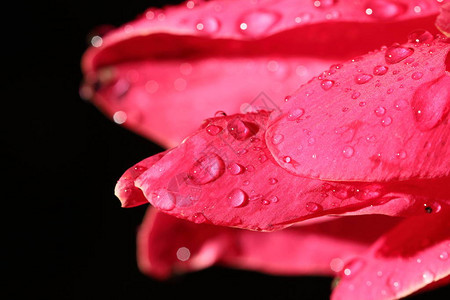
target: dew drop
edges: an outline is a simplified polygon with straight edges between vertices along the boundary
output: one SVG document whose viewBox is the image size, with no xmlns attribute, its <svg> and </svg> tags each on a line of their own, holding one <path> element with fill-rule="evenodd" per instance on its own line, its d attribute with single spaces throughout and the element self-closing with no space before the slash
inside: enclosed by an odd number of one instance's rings
<svg viewBox="0 0 450 300">
<path fill-rule="evenodd" d="M 421 79 L 423 77 L 423 73 L 421 72 L 414 72 L 411 77 L 412 79 L 417 80 Z"/>
<path fill-rule="evenodd" d="M 429 130 L 440 124 L 445 114 L 449 111 L 450 105 L 450 77 L 444 74 L 443 76 L 435 80 L 423 84 L 416 90 L 411 103 L 417 127 L 421 130 Z"/>
<path fill-rule="evenodd" d="M 196 27 L 197 30 L 207 33 L 213 33 L 217 32 L 220 28 L 220 22 L 214 17 L 207 17 L 197 22 Z"/>
<path fill-rule="evenodd" d="M 381 76 L 386 74 L 388 70 L 388 67 L 382 65 L 379 65 L 375 66 L 373 70 L 373 74 L 377 76 Z"/>
<path fill-rule="evenodd" d="M 206 128 L 207 133 L 212 136 L 215 136 L 220 133 L 223 129 L 222 127 L 210 124 Z"/>
<path fill-rule="evenodd" d="M 439 256 L 440 260 L 443 260 L 444 261 L 448 259 L 449 255 L 447 251 L 444 251 L 440 253 Z"/>
<path fill-rule="evenodd" d="M 284 136 L 281 134 L 275 134 L 272 138 L 271 140 L 274 145 L 278 145 L 279 144 L 284 140 Z"/>
<path fill-rule="evenodd" d="M 350 146 L 346 146 L 342 151 L 344 157 L 349 158 L 353 156 L 354 152 L 354 148 Z"/>
<path fill-rule="evenodd" d="M 287 120 L 292 121 L 298 120 L 302 115 L 303 117 L 304 111 L 305 113 L 304 109 L 300 108 L 294 108 L 289 111 L 287 116 Z"/>
<path fill-rule="evenodd" d="M 411 32 L 408 36 L 408 42 L 413 43 L 429 43 L 429 42 L 433 41 L 434 38 L 432 34 L 429 32 L 425 30 L 421 29 Z"/>
<path fill-rule="evenodd" d="M 382 195 L 382 187 L 376 184 L 372 184 L 365 187 L 356 190 L 355 197 L 357 199 L 361 201 L 365 201 L 372 200 L 378 198 Z"/>
<path fill-rule="evenodd" d="M 399 100 L 396 100 L 394 108 L 400 111 L 407 109 L 409 106 L 408 102 L 406 100 L 402 99 L 397 99 Z"/>
<path fill-rule="evenodd" d="M 223 111 L 217 111 L 214 116 L 215 117 L 220 117 L 227 116 L 227 114 Z"/>
<path fill-rule="evenodd" d="M 240 141 L 245 140 L 249 138 L 254 135 L 258 131 L 258 127 L 255 124 L 243 121 L 238 118 L 236 118 L 229 122 L 227 128 L 229 132 L 235 139 Z"/>
<path fill-rule="evenodd" d="M 366 13 L 372 17 L 379 19 L 389 19 L 394 18 L 402 14 L 406 11 L 407 7 L 406 5 L 393 0 L 372 0 L 367 3 Z"/>
<path fill-rule="evenodd" d="M 401 289 L 401 284 L 399 280 L 397 279 L 399 278 L 389 278 L 388 280 L 388 284 L 392 289 L 394 292 L 395 293 Z"/>
<path fill-rule="evenodd" d="M 428 271 L 426 271 L 422 274 L 422 278 L 425 284 L 429 284 L 434 281 L 435 277 L 435 274 L 430 271 L 426 270 Z"/>
<path fill-rule="evenodd" d="M 270 200 L 272 203 L 277 203 L 279 200 L 280 199 L 276 196 L 272 196 L 271 195 Z"/>
<path fill-rule="evenodd" d="M 273 185 L 279 182 L 278 181 L 276 178 L 269 178 L 268 183 L 269 181 L 269 184 Z"/>
<path fill-rule="evenodd" d="M 125 123 L 127 119 L 127 114 L 123 111 L 118 111 L 113 114 L 113 121 L 119 125 Z"/>
<path fill-rule="evenodd" d="M 406 158 L 407 156 L 407 155 L 406 151 L 402 150 L 398 152 L 397 152 L 395 156 L 397 159 L 401 159 L 401 160 Z"/>
<path fill-rule="evenodd" d="M 227 169 L 228 169 L 229 173 L 233 175 L 237 175 L 242 174 L 245 170 L 245 169 L 242 165 L 233 162 L 233 163 L 230 164 Z"/>
<path fill-rule="evenodd" d="M 237 207 L 241 207 L 247 204 L 248 200 L 248 196 L 245 192 L 240 189 L 234 189 L 228 196 L 229 201 L 231 206 L 236 208 Z"/>
<path fill-rule="evenodd" d="M 359 272 L 362 270 L 365 265 L 365 263 L 362 259 L 358 259 L 358 258 L 349 262 L 343 269 L 343 275 L 348 278 L 354 276 Z"/>
<path fill-rule="evenodd" d="M 375 112 L 376 116 L 380 117 L 384 115 L 386 112 L 386 108 L 385 108 L 381 106 L 380 106 L 376 108 L 374 112 Z"/>
<path fill-rule="evenodd" d="M 243 16 L 242 20 L 239 24 L 240 31 L 244 34 L 250 36 L 254 37 L 258 37 L 265 34 L 270 31 L 270 29 L 279 21 L 280 17 L 277 13 L 266 11 L 261 10 L 257 11 L 253 11 Z"/>
<path fill-rule="evenodd" d="M 386 63 L 391 64 L 396 64 L 410 56 L 414 53 L 414 49 L 397 45 L 393 45 L 387 49 L 385 53 L 385 57 Z"/>
<path fill-rule="evenodd" d="M 176 253 L 177 259 L 184 262 L 185 261 L 189 260 L 189 259 L 191 255 L 190 250 L 186 247 L 180 247 L 177 251 Z"/>
<path fill-rule="evenodd" d="M 381 120 L 381 124 L 386 127 L 392 124 L 392 118 L 388 116 L 386 117 Z"/>
<path fill-rule="evenodd" d="M 306 23 L 310 21 L 311 19 L 311 14 L 307 13 L 303 13 L 299 15 L 293 20 L 297 23 Z"/>
<path fill-rule="evenodd" d="M 203 213 L 199 212 L 197 213 L 195 213 L 192 217 L 192 221 L 197 224 L 199 224 L 203 223 L 207 220 Z"/>
<path fill-rule="evenodd" d="M 322 89 L 326 91 L 332 88 L 334 84 L 334 81 L 332 80 L 322 80 L 321 85 Z"/>
<path fill-rule="evenodd" d="M 313 3 L 314 6 L 318 8 L 329 8 L 333 6 L 336 2 L 336 0 L 314 0 Z"/>
<path fill-rule="evenodd" d="M 321 206 L 317 203 L 313 202 L 307 202 L 305 207 L 307 211 L 312 212 L 312 213 L 317 212 L 321 210 Z"/>
<path fill-rule="evenodd" d="M 167 211 L 172 210 L 175 206 L 176 199 L 174 195 L 170 192 L 164 189 L 163 189 L 156 191 L 151 194 L 151 203 L 155 206 L 162 210 L 166 210 Z"/>
<path fill-rule="evenodd" d="M 284 161 L 282 162 L 289 163 L 292 161 L 291 157 L 287 156 L 285 156 L 285 158 L 284 156 L 282 160 Z"/>
<path fill-rule="evenodd" d="M 364 84 L 370 81 L 373 77 L 372 75 L 366 74 L 359 74 L 355 76 L 355 82 L 358 84 Z"/>
<path fill-rule="evenodd" d="M 204 156 L 199 159 L 195 162 L 191 168 L 188 173 L 189 178 L 194 184 L 202 185 L 213 181 L 220 177 L 224 173 L 225 167 L 224 161 L 216 154 L 212 153 Z"/>
<path fill-rule="evenodd" d="M 265 163 L 263 162 L 267 161 L 267 156 L 265 154 L 261 154 L 260 156 L 259 154 L 258 161 L 261 163 Z"/>
<path fill-rule="evenodd" d="M 355 92 L 353 93 L 352 94 L 352 99 L 356 99 L 360 97 L 361 93 L 359 92 Z"/>
</svg>

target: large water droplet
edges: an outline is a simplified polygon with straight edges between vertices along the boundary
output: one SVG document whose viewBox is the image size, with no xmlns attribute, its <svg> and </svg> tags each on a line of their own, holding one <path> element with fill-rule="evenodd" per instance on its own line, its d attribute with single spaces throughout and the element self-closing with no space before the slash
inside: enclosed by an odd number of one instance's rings
<svg viewBox="0 0 450 300">
<path fill-rule="evenodd" d="M 387 49 L 385 53 L 385 57 L 386 63 L 391 64 L 396 64 L 410 56 L 414 53 L 414 49 L 397 45 L 393 45 Z"/>
<path fill-rule="evenodd" d="M 249 138 L 255 134 L 258 130 L 258 126 L 255 124 L 243 121 L 238 118 L 236 118 L 229 122 L 227 128 L 229 132 L 236 140 L 241 140 L 239 141 L 245 140 Z"/>
<path fill-rule="evenodd" d="M 263 10 L 258 10 L 260 11 L 255 11 L 248 13 L 243 16 L 242 20 L 239 24 L 240 32 L 246 35 L 254 37 L 258 37 L 267 33 L 278 21 L 280 17 L 277 13 Z"/>
<path fill-rule="evenodd" d="M 334 81 L 332 80 L 322 80 L 321 85 L 322 89 L 326 91 L 332 88 L 334 84 Z"/>
<path fill-rule="evenodd" d="M 374 112 L 375 112 L 376 116 L 380 117 L 384 115 L 386 112 L 386 108 L 385 108 L 381 106 L 380 106 L 376 108 Z"/>
<path fill-rule="evenodd" d="M 388 67 L 382 65 L 378 65 L 374 67 L 373 74 L 377 76 L 381 76 L 387 73 L 388 69 Z"/>
<path fill-rule="evenodd" d="M 367 14 L 375 18 L 384 19 L 390 19 L 398 16 L 402 14 L 406 11 L 407 7 L 406 5 L 397 1 L 391 0 L 372 0 L 367 2 L 366 14 Z M 370 9 L 370 13 L 368 13 L 369 11 Z"/>
<path fill-rule="evenodd" d="M 411 32 L 408 36 L 408 41 L 411 43 L 428 43 L 432 41 L 433 41 L 434 38 L 432 34 L 429 32 L 425 30 L 421 29 Z"/>
<path fill-rule="evenodd" d="M 422 84 L 416 91 L 413 97 L 411 104 L 415 118 L 416 124 L 420 130 L 429 130 L 440 124 L 444 116 L 448 113 L 450 104 L 450 77 L 444 74 L 443 76 L 433 81 Z"/>
<path fill-rule="evenodd" d="M 151 194 L 151 198 L 150 202 L 154 204 L 157 207 L 162 210 L 167 210 L 165 211 L 171 210 L 175 207 L 176 199 L 174 195 L 170 192 L 164 189 L 163 189 L 156 191 Z"/>
<path fill-rule="evenodd" d="M 245 192 L 240 189 L 234 189 L 228 196 L 228 198 L 232 207 L 240 207 L 245 206 L 248 201 L 248 196 Z"/>
<path fill-rule="evenodd" d="M 355 82 L 358 84 L 364 84 L 370 81 L 373 77 L 372 75 L 366 74 L 359 74 L 355 76 Z"/>
<path fill-rule="evenodd" d="M 218 178 L 224 173 L 225 167 L 224 161 L 216 154 L 212 153 L 204 156 L 197 160 L 191 168 L 188 173 L 189 178 L 193 183 L 201 185 L 214 181 Z"/>
</svg>

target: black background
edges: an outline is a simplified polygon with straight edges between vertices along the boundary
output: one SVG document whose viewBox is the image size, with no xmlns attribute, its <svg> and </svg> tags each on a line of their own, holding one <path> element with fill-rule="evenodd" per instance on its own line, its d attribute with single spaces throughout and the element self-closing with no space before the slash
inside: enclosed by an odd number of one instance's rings
<svg viewBox="0 0 450 300">
<path fill-rule="evenodd" d="M 94 27 L 104 24 L 120 25 L 130 20 L 150 6 L 179 1 L 157 1 L 129 0 L 121 2 L 85 0 L 10 3 L 10 7 L 3 9 L 2 29 L 3 68 L 3 93 L 1 117 L 3 161 L 2 222 L 3 239 L 1 269 L 7 278 L 1 291 L 7 295 L 1 299 L 22 299 L 23 294 L 31 294 L 31 299 L 151 299 L 214 299 L 219 296 L 235 299 L 328 299 L 332 279 L 308 277 L 275 277 L 247 271 L 239 271 L 216 267 L 174 278 L 166 282 L 158 282 L 144 276 L 137 270 L 135 252 L 135 234 L 147 207 L 123 209 L 113 194 L 114 183 L 126 169 L 143 158 L 159 152 L 162 148 L 120 127 L 103 116 L 95 107 L 79 98 L 78 89 L 82 78 L 79 66 L 81 56 L 88 45 L 87 36 Z M 450 291 L 441 289 L 414 297 L 410 299 L 447 299 Z"/>
</svg>

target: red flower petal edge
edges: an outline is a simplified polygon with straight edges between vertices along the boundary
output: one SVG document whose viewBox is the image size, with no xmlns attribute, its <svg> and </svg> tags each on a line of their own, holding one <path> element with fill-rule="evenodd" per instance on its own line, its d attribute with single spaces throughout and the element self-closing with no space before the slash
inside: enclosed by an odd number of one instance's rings
<svg viewBox="0 0 450 300">
<path fill-rule="evenodd" d="M 284 0 L 280 1 L 215 1 L 196 3 L 189 1 L 179 6 L 168 7 L 162 10 L 150 9 L 139 18 L 101 37 L 96 35 L 92 40 L 92 46 L 83 57 L 82 64 L 86 83 L 80 91 L 85 98 L 93 98 L 93 103 L 115 121 L 168 147 L 177 145 L 184 137 L 193 132 L 199 122 L 220 109 L 230 113 L 242 112 L 242 105 L 246 103 L 267 106 L 267 99 L 260 100 L 258 96 L 262 91 L 271 100 L 270 109 L 276 107 L 286 94 L 290 93 L 314 74 L 321 70 L 332 61 L 341 61 L 404 37 L 413 28 L 423 28 L 434 32 L 433 22 L 440 4 L 433 0 L 424 0 L 416 5 L 405 2 L 380 0 L 356 2 L 350 0 L 332 1 L 309 1 Z"/>
<path fill-rule="evenodd" d="M 265 138 L 265 128 L 269 116 L 268 112 L 261 111 L 257 113 L 220 117 L 207 120 L 203 127 L 177 147 L 169 151 L 135 180 L 134 185 L 142 190 L 145 196 L 153 205 L 169 214 L 196 222 L 201 222 L 259 230 L 269 231 L 283 228 L 301 220 L 328 214 L 341 214 L 378 213 L 396 216 L 403 216 L 426 213 L 426 207 L 435 212 L 439 211 L 440 204 L 448 200 L 448 192 L 445 188 L 449 178 L 432 180 L 393 182 L 383 184 L 356 182 L 328 182 L 293 175 L 282 168 L 273 160 L 266 146 Z"/>
<path fill-rule="evenodd" d="M 342 271 L 340 281 L 333 293 L 332 299 L 396 299 L 404 297 L 425 286 L 441 280 L 447 281 L 450 274 L 450 233 L 448 222 L 450 216 L 448 208 L 435 215 L 425 215 L 409 218 L 380 238 L 367 253 L 349 263 Z"/>
<path fill-rule="evenodd" d="M 448 57 L 450 46 L 447 39 L 440 37 L 433 40 L 433 36 L 426 31 L 415 31 L 410 36 L 410 42 L 402 45 L 397 44 L 354 59 L 346 63 L 334 66 L 299 89 L 281 109 L 281 115 L 270 123 L 266 138 L 271 152 L 276 160 L 283 168 L 298 175 L 329 180 L 385 181 L 395 179 L 404 180 L 412 178 L 431 178 L 447 176 L 450 172 L 450 150 L 449 143 L 450 129 L 448 113 L 450 109 L 450 76 L 446 69 L 450 67 Z"/>
<path fill-rule="evenodd" d="M 164 279 L 175 273 L 199 270 L 215 264 L 260 271 L 271 274 L 294 275 L 306 274 L 323 275 L 333 275 L 341 271 L 345 263 L 355 256 L 363 254 L 376 239 L 385 231 L 390 229 L 398 223 L 400 219 L 382 216 L 361 216 L 341 218 L 331 217 L 319 223 L 293 227 L 280 231 L 265 233 L 204 224 L 197 224 L 176 218 L 150 208 L 139 230 L 138 237 L 138 261 L 140 269 L 146 274 L 159 279 Z M 356 231 L 352 230 L 356 225 L 362 230 Z"/>
</svg>

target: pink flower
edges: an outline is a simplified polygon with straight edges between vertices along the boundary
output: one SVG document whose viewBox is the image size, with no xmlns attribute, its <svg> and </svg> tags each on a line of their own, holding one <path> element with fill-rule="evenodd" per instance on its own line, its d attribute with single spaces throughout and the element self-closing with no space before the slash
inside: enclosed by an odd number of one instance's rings
<svg viewBox="0 0 450 300">
<path fill-rule="evenodd" d="M 396 299 L 422 289 L 447 284 L 450 279 L 450 193 L 448 187 L 450 180 L 450 73 L 448 39 L 425 30 L 410 31 L 419 25 L 432 31 L 438 5 L 436 1 L 424 1 L 415 6 L 396 1 L 382 0 L 356 5 L 341 1 L 286 2 L 275 5 L 230 1 L 196 4 L 190 0 L 183 6 L 161 12 L 150 10 L 140 19 L 105 37 L 102 46 L 87 52 L 84 63 L 88 83 L 102 82 L 94 101 L 111 115 L 123 112 L 129 127 L 166 145 L 174 145 L 183 134 L 189 136 L 177 147 L 146 159 L 126 171 L 116 186 L 116 194 L 126 208 L 150 202 L 155 208 L 150 209 L 138 235 L 139 263 L 142 271 L 157 278 L 166 278 L 173 272 L 185 272 L 220 264 L 278 274 L 311 274 L 335 276 L 339 279 L 331 299 Z M 242 112 L 206 119 L 198 130 L 192 130 L 194 110 L 212 115 L 223 106 L 228 113 L 238 112 L 240 105 L 262 88 L 274 89 L 275 105 L 246 105 Z M 339 61 L 284 98 L 285 89 L 276 89 L 277 79 L 291 89 L 290 80 L 299 81 L 297 73 L 288 72 L 278 79 L 276 73 L 282 65 L 291 70 L 300 64 L 309 70 L 322 67 L 333 59 Z M 143 93 L 154 82 L 175 83 L 180 77 L 184 80 L 183 89 L 162 88 L 163 104 Z M 438 28 L 445 28 L 446 9 L 437 21 Z M 172 101 L 184 96 L 183 110 Z M 249 75 L 257 76 L 256 84 L 247 84 Z M 199 109 L 198 103 L 212 98 L 212 102 Z M 392 43 L 403 38 L 409 32 L 407 43 Z M 383 26 L 387 36 L 374 34 Z M 235 14 L 237 6 L 243 14 Z M 197 68 L 199 77 L 192 76 Z M 365 54 L 370 49 L 379 49 Z"/>
</svg>

